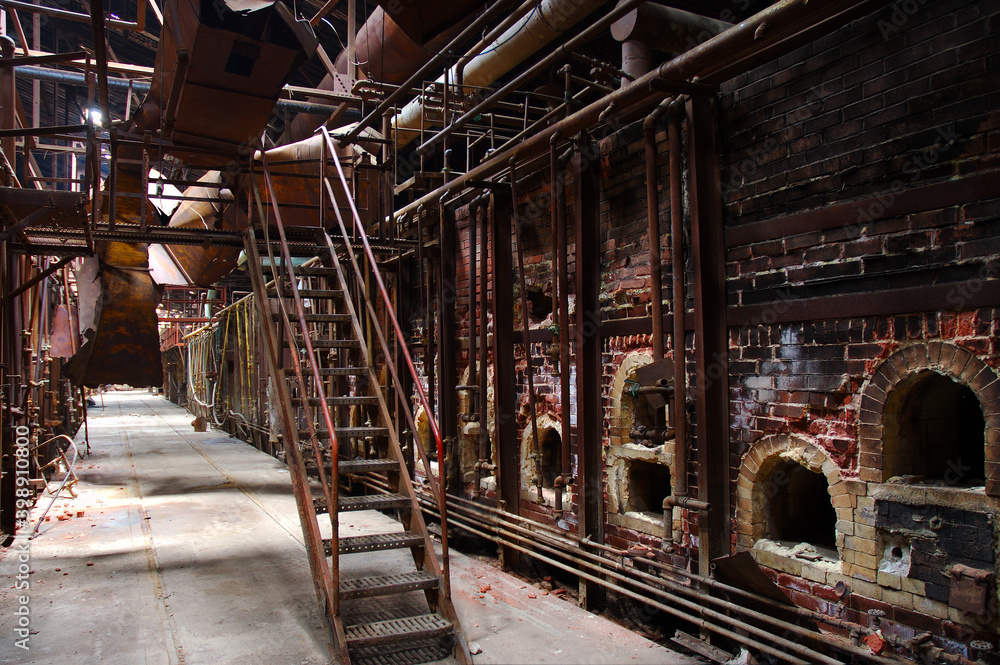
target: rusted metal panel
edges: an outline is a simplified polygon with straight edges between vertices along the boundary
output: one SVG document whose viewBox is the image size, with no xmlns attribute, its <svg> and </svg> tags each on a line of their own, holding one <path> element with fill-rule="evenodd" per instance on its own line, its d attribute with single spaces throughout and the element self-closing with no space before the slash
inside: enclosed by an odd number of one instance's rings
<svg viewBox="0 0 1000 665">
<path fill-rule="evenodd" d="M 31 223 L 32 227 L 80 228 L 85 220 L 87 198 L 85 194 L 77 192 L 32 189 L 9 187 L 0 187 L 0 214 L 4 227 L 15 224 L 41 209 L 47 209 L 47 214 Z"/>
<path fill-rule="evenodd" d="M 323 135 L 317 135 L 293 144 L 280 145 L 265 152 L 268 162 L 275 165 L 271 170 L 274 192 L 282 211 L 282 218 L 286 226 L 318 226 L 320 222 L 320 211 L 322 188 L 320 184 L 320 174 L 322 161 Z M 379 150 L 381 145 L 378 141 L 381 137 L 375 130 L 367 130 L 365 135 L 373 141 L 360 140 L 359 144 L 336 148 L 347 178 L 355 180 L 354 198 L 362 220 L 367 229 L 376 220 L 378 187 L 377 172 L 371 169 L 356 169 L 351 165 L 356 162 L 371 163 L 370 151 Z M 349 209 L 349 203 L 341 187 L 334 189 L 337 204 L 345 214 Z M 334 213 L 327 211 L 328 226 L 333 223 Z M 328 177 L 336 177 L 332 166 L 328 166 Z M 265 192 L 267 204 L 271 202 L 270 192 Z"/>
<path fill-rule="evenodd" d="M 73 329 L 71 323 L 79 319 L 75 311 L 71 313 L 67 305 L 59 305 L 56 309 L 52 320 L 49 333 L 50 357 L 62 359 L 71 357 L 75 351 L 75 339 L 78 335 L 78 331 Z"/>
<path fill-rule="evenodd" d="M 173 148 L 171 154 L 193 165 L 208 167 L 225 166 L 239 148 L 253 145 L 267 121 L 287 79 L 301 61 L 315 51 L 318 41 L 307 22 L 296 21 L 290 9 L 280 2 L 230 3 L 221 2 L 204 4 L 212 10 L 201 14 L 202 3 L 180 0 L 166 5 L 166 17 L 157 54 L 156 68 L 149 93 L 134 118 L 132 129 L 139 133 L 159 129 L 163 112 L 163 137 L 178 144 L 217 149 L 221 154 L 216 155 Z"/>
<path fill-rule="evenodd" d="M 949 601 L 950 606 L 965 613 L 983 616 L 988 613 L 988 602 L 993 590 L 992 580 L 993 576 L 992 571 L 974 568 L 961 564 L 955 564 L 950 571 L 951 583 Z"/>
<path fill-rule="evenodd" d="M 146 249 L 144 245 L 109 242 L 100 247 L 99 270 L 97 260 L 92 261 L 82 273 L 95 275 L 88 287 L 81 286 L 81 303 L 94 302 L 93 314 L 88 314 L 85 307 L 81 311 L 82 324 L 92 317 L 91 331 L 83 333 L 87 340 L 79 350 L 64 366 L 65 374 L 77 385 L 96 387 L 103 384 L 127 384 L 135 387 L 162 386 L 163 374 L 157 327 L 156 307 L 160 300 L 161 288 L 153 282 L 148 272 Z M 99 287 L 99 295 L 94 294 L 93 287 Z M 89 296 L 93 300 L 85 299 L 85 290 Z"/>
</svg>

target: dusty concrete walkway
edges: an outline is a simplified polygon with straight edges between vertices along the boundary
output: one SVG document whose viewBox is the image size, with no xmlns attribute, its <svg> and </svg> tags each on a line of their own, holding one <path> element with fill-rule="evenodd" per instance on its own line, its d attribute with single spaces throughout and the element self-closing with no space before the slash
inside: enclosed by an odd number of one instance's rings
<svg viewBox="0 0 1000 665">
<path fill-rule="evenodd" d="M 93 455 L 79 464 L 79 498 L 58 501 L 30 549 L 30 652 L 18 647 L 16 608 L 24 591 L 16 591 L 17 554 L 11 549 L 0 560 L 0 663 L 137 665 L 326 664 L 327 647 L 308 569 L 287 471 L 279 461 L 219 432 L 194 433 L 188 412 L 146 392 L 106 393 L 103 409 L 91 409 L 90 431 Z M 666 650 L 626 630 L 535 589 L 470 558 L 457 554 L 452 557 L 453 595 L 468 638 L 484 647 L 476 663 L 650 663 L 683 665 L 699 662 Z M 373 512 L 350 514 L 351 526 L 361 531 L 374 528 L 389 518 Z"/>
</svg>

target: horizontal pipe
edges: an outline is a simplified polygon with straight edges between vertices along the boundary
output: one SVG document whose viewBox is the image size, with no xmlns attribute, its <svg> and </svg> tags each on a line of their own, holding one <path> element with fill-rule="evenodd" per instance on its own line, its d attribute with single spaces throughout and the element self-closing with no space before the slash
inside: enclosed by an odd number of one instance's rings
<svg viewBox="0 0 1000 665">
<path fill-rule="evenodd" d="M 427 140 L 417 148 L 418 152 L 427 153 L 434 144 L 445 139 L 490 107 L 496 101 L 511 93 L 519 86 L 550 68 L 555 63 L 569 54 L 575 49 L 598 36 L 607 27 L 640 4 L 642 0 L 630 0 L 593 24 L 581 33 L 537 62 L 503 86 L 477 105 Z"/>
<path fill-rule="evenodd" d="M 623 109 L 646 100 L 658 93 L 650 88 L 658 81 L 666 87 L 676 86 L 678 91 L 703 71 L 709 71 L 739 59 L 750 50 L 776 45 L 784 40 L 792 30 L 805 30 L 811 25 L 846 7 L 869 3 L 864 0 L 813 0 L 807 4 L 797 0 L 781 0 L 775 4 L 730 29 L 674 58 L 627 86 L 596 101 L 503 152 L 493 155 L 490 159 L 400 209 L 396 215 L 413 214 L 419 205 L 428 205 L 476 180 L 483 180 L 507 169 L 511 157 L 519 160 L 535 157 L 544 152 L 552 135 L 570 136 L 595 124 L 603 113 L 611 107 Z M 762 38 L 755 37 L 759 29 L 766 25 Z M 826 26 L 831 32 L 837 25 Z"/>
<path fill-rule="evenodd" d="M 668 575 L 677 575 L 685 578 L 702 587 L 709 587 L 756 602 L 779 611 L 791 612 L 801 617 L 847 630 L 865 630 L 863 626 L 813 610 L 795 605 L 785 605 L 766 597 L 721 582 L 714 578 L 705 577 L 659 561 L 637 557 L 636 561 L 662 571 Z M 558 541 L 570 551 L 581 550 L 585 547 L 596 549 L 614 557 L 629 557 L 627 551 L 580 538 L 577 534 L 556 528 L 544 523 L 503 511 L 487 504 L 480 503 L 452 495 L 449 500 L 453 514 L 462 514 L 467 511 L 487 513 L 491 517 L 525 524 L 531 532 L 541 534 L 554 542 Z M 867 661 L 878 664 L 884 661 L 872 655 Z"/>
<path fill-rule="evenodd" d="M 708 620 L 644 596 L 637 592 L 610 581 L 600 574 L 594 575 L 541 553 L 507 538 L 491 536 L 477 528 L 476 523 L 471 524 L 460 516 L 452 521 L 458 526 L 473 534 L 493 540 L 538 560 L 595 583 L 615 592 L 660 610 L 671 616 L 688 622 L 713 633 L 727 637 L 735 641 L 768 654 L 783 661 L 797 665 L 805 665 L 809 662 L 714 623 Z M 723 615 L 712 612 L 742 631 L 761 633 L 777 641 L 783 639 L 735 621 Z M 788 643 L 789 648 L 802 648 L 792 643 Z"/>
<path fill-rule="evenodd" d="M 0 0 L 0 7 L 40 14 L 56 18 L 61 18 L 91 24 L 92 20 L 91 15 L 14 0 Z M 142 28 L 138 23 L 113 19 L 105 18 L 104 22 L 106 26 L 129 30 L 141 30 Z"/>
<path fill-rule="evenodd" d="M 15 75 L 22 78 L 83 87 L 87 87 L 87 81 L 84 73 L 77 73 L 30 65 L 21 65 L 14 68 Z M 298 112 L 329 114 L 336 105 L 318 104 L 294 100 L 282 99 L 277 101 L 276 107 Z M 107 81 L 109 90 L 124 91 L 131 91 L 139 95 L 143 95 L 149 92 L 151 84 L 146 81 L 113 77 L 108 77 Z M 359 115 L 359 111 L 355 109 L 348 109 L 348 119 L 351 114 Z"/>
</svg>

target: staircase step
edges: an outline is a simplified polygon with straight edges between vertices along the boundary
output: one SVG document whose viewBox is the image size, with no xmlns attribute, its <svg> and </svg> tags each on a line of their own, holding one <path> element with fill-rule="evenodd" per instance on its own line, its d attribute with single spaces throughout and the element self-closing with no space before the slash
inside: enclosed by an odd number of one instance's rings
<svg viewBox="0 0 1000 665">
<path fill-rule="evenodd" d="M 335 276 L 337 272 L 336 268 L 323 266 L 314 266 L 310 267 L 299 267 L 294 269 L 297 276 Z"/>
<path fill-rule="evenodd" d="M 384 437 L 388 436 L 388 429 L 376 427 L 346 427 L 344 428 L 335 428 L 335 432 L 338 438 L 365 438 L 369 437 L 376 438 Z M 330 438 L 327 429 L 316 428 L 315 431 L 318 438 L 322 440 L 327 440 Z M 308 429 L 298 431 L 300 441 L 308 440 L 310 435 Z"/>
<path fill-rule="evenodd" d="M 338 463 L 338 469 L 341 474 L 372 472 L 383 472 L 398 471 L 399 465 L 397 461 L 384 459 L 362 459 L 360 460 L 340 460 Z"/>
<path fill-rule="evenodd" d="M 424 542 L 423 538 L 418 533 L 410 532 L 403 532 L 399 533 L 391 533 L 344 537 L 339 538 L 339 552 L 343 554 L 364 553 L 383 550 L 398 549 L 422 546 Z"/>
<path fill-rule="evenodd" d="M 364 510 L 384 510 L 388 509 L 409 507 L 411 504 L 409 498 L 403 495 L 397 494 L 374 494 L 376 495 L 356 496 L 341 496 L 339 499 L 339 510 L 342 512 Z"/>
<path fill-rule="evenodd" d="M 360 348 L 360 341 L 349 339 L 336 339 L 332 340 L 311 340 L 311 343 L 314 349 L 353 348 Z M 303 344 L 303 340 L 297 338 L 294 342 L 298 345 Z"/>
<path fill-rule="evenodd" d="M 329 405 L 335 406 L 372 405 L 377 405 L 378 401 L 376 397 L 370 396 L 340 396 L 336 397 L 327 397 L 326 400 Z M 302 404 L 306 400 L 309 406 L 319 406 L 321 403 L 321 398 L 309 398 L 305 400 L 296 397 L 291 399 L 292 404 L 297 406 Z"/>
<path fill-rule="evenodd" d="M 334 429 L 338 437 L 358 438 L 367 437 L 385 437 L 389 435 L 389 429 L 385 427 L 338 427 Z"/>
<path fill-rule="evenodd" d="M 337 289 L 317 289 L 301 288 L 296 290 L 301 298 L 324 299 L 331 299 L 343 297 L 344 291 Z M 291 298 L 293 294 L 292 289 L 286 285 L 282 291 L 282 295 L 287 298 Z M 272 286 L 268 286 L 268 294 L 272 296 L 276 295 L 276 289 Z"/>
<path fill-rule="evenodd" d="M 342 599 L 350 599 L 398 594 L 421 590 L 436 588 L 439 582 L 437 577 L 424 571 L 416 571 L 394 575 L 369 577 L 348 580 L 342 580 L 340 586 L 340 594 Z"/>
<path fill-rule="evenodd" d="M 339 376 L 343 377 L 350 376 L 364 376 L 368 374 L 368 367 L 334 367 L 332 368 L 320 368 L 319 372 L 320 376 Z M 301 369 L 303 376 L 312 376 L 312 370 L 305 368 Z M 293 368 L 285 368 L 284 371 L 286 375 L 294 376 L 295 372 Z"/>
<path fill-rule="evenodd" d="M 387 644 L 396 643 L 431 637 L 443 637 L 451 633 L 453 625 L 438 614 L 423 615 L 356 625 L 344 627 L 348 646 L 354 648 L 380 644 Z"/>
<path fill-rule="evenodd" d="M 308 313 L 304 315 L 306 323 L 348 323 L 352 320 L 350 314 L 323 314 Z M 288 312 L 288 317 L 290 321 L 298 322 L 298 315 L 293 312 Z M 271 318 L 276 321 L 280 321 L 282 316 L 278 313 L 274 313 Z"/>
</svg>

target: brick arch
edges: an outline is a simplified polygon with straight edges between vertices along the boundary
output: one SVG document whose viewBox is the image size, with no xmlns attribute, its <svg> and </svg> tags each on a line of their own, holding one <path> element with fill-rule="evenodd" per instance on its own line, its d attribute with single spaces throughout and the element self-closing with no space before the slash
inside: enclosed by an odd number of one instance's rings
<svg viewBox="0 0 1000 665">
<path fill-rule="evenodd" d="M 974 354 L 954 344 L 946 342 L 918 342 L 896 352 L 883 361 L 862 389 L 859 416 L 859 478 L 871 482 L 883 482 L 883 413 L 890 394 L 901 382 L 925 371 L 933 371 L 967 386 L 975 393 L 983 410 L 986 428 L 986 493 L 1000 497 L 1000 378 L 995 371 Z"/>
<path fill-rule="evenodd" d="M 839 527 L 839 522 L 853 522 L 851 498 L 839 467 L 828 455 L 825 450 L 807 436 L 782 434 L 766 436 L 754 442 L 743 456 L 737 481 L 737 546 L 741 549 L 748 549 L 765 536 L 766 530 L 765 508 L 769 482 L 778 463 L 786 461 L 797 462 L 811 471 L 822 473 L 826 478 L 832 502 L 838 516 L 838 525 L 836 539 L 838 551 L 842 549 L 844 536 Z"/>
<path fill-rule="evenodd" d="M 609 419 L 609 431 L 612 444 L 619 445 L 630 441 L 629 432 L 630 424 L 623 422 L 622 409 L 622 402 L 625 391 L 626 382 L 630 375 L 638 368 L 649 364 L 653 361 L 652 354 L 648 351 L 632 351 L 621 362 L 612 380 L 610 400 Z"/>
</svg>

